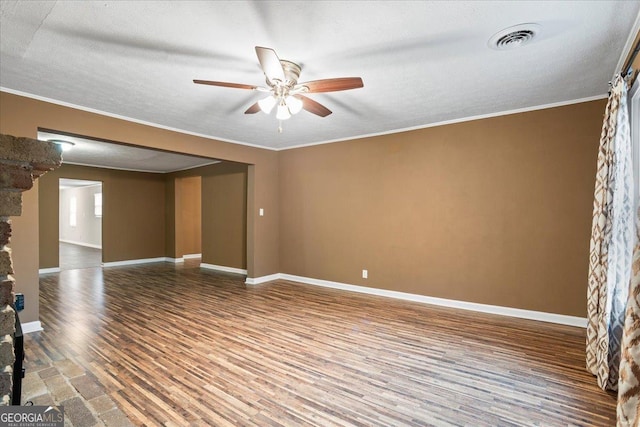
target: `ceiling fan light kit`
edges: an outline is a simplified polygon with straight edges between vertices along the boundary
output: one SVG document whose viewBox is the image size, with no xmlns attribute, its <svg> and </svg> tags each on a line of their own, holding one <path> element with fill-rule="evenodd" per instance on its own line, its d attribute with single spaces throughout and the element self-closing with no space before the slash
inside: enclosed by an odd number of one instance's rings
<svg viewBox="0 0 640 427">
<path fill-rule="evenodd" d="M 265 98 L 257 102 L 260 108 L 264 113 L 269 114 L 275 106 L 278 103 L 276 98 L 272 95 L 270 95 Z"/>
<path fill-rule="evenodd" d="M 318 80 L 309 82 L 297 83 L 301 72 L 301 67 L 297 64 L 290 61 L 279 59 L 277 55 L 273 49 L 256 46 L 255 50 L 261 67 L 265 75 L 267 87 L 262 87 L 244 84 L 203 80 L 192 80 L 197 84 L 201 84 L 224 87 L 253 90 L 270 93 L 269 95 L 255 103 L 246 110 L 244 114 L 256 114 L 259 110 L 269 115 L 276 105 L 276 118 L 281 122 L 304 110 L 321 117 L 325 117 L 332 113 L 330 109 L 302 94 L 332 92 L 364 87 L 361 77 L 348 77 Z M 281 124 L 278 129 L 282 133 Z"/>
</svg>

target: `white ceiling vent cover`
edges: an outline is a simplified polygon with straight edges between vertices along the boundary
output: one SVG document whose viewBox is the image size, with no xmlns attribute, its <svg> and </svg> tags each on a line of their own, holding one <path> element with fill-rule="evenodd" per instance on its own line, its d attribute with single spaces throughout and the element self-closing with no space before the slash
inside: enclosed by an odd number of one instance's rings
<svg viewBox="0 0 640 427">
<path fill-rule="evenodd" d="M 530 43 L 535 36 L 539 35 L 541 28 L 540 24 L 529 23 L 521 24 L 504 29 L 495 34 L 489 39 L 488 44 L 492 49 L 501 50 L 505 50 L 512 49 L 523 46 L 528 43 Z"/>
</svg>

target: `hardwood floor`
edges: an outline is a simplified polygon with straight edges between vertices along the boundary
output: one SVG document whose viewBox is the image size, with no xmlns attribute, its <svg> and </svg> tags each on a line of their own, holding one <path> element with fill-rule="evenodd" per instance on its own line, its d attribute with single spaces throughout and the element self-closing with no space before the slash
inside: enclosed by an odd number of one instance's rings
<svg viewBox="0 0 640 427">
<path fill-rule="evenodd" d="M 289 426 L 293 425 L 380 426 L 419 425 L 446 426 L 611 426 L 615 424 L 615 397 L 598 389 L 594 378 L 584 370 L 584 329 L 462 311 L 281 281 L 247 288 L 241 276 L 161 263 L 142 266 L 71 270 L 41 276 L 41 318 L 45 332 L 30 334 L 26 338 L 27 369 L 43 360 L 70 359 L 91 372 L 135 425 Z"/>
<path fill-rule="evenodd" d="M 102 250 L 79 245 L 62 242 L 59 242 L 59 264 L 60 270 L 65 270 L 95 267 L 100 267 L 102 262 Z"/>
</svg>

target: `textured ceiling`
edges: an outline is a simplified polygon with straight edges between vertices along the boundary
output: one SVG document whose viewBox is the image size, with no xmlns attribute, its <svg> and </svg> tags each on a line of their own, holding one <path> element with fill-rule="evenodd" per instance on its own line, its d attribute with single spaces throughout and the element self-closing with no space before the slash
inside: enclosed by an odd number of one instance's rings
<svg viewBox="0 0 640 427">
<path fill-rule="evenodd" d="M 278 149 L 390 132 L 467 118 L 604 96 L 640 10 L 639 1 L 507 1 L 503 2 L 477 1 L 240 2 L 170 1 L 4 1 L 0 1 L 0 86 L 3 90 L 40 97 L 139 121 L 228 141 Z M 304 111 L 283 123 L 284 132 L 279 135 L 274 114 L 243 115 L 244 110 L 265 95 L 258 92 L 193 84 L 192 79 L 218 80 L 264 86 L 264 78 L 255 55 L 254 46 L 272 47 L 280 57 L 302 64 L 301 81 L 347 76 L 362 76 L 363 89 L 308 95 L 334 112 L 324 119 Z M 520 49 L 497 51 L 486 46 L 491 35 L 507 27 L 528 22 L 541 24 L 541 35 Z"/>
<path fill-rule="evenodd" d="M 64 151 L 62 155 L 64 163 L 136 171 L 142 172 L 165 173 L 189 169 L 219 162 L 217 160 L 162 151 L 146 149 L 122 144 L 116 144 L 108 142 L 39 131 L 38 140 L 63 140 L 75 144 L 70 150 Z"/>
</svg>

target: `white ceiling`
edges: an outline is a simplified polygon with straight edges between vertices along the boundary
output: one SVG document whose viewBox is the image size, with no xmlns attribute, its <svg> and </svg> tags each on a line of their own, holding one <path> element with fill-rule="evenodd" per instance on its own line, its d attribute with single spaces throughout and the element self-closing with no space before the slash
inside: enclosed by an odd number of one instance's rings
<svg viewBox="0 0 640 427">
<path fill-rule="evenodd" d="M 213 159 L 180 154 L 163 151 L 146 149 L 133 146 L 64 135 L 48 132 L 38 131 L 38 140 L 62 140 L 75 144 L 71 149 L 62 153 L 63 163 L 134 171 L 158 173 L 166 173 L 189 169 L 219 162 Z"/>
<path fill-rule="evenodd" d="M 640 1 L 300 1 L 236 1 L 232 2 L 178 1 L 0 1 L 0 88 L 14 93 L 25 94 L 104 113 L 223 140 L 278 149 L 428 126 L 432 124 L 605 96 L 640 11 Z M 324 119 L 304 111 L 283 123 L 284 133 L 278 134 L 276 117 L 263 114 L 243 115 L 244 110 L 265 95 L 260 92 L 192 84 L 193 79 L 216 80 L 264 86 L 264 78 L 255 55 L 254 46 L 272 47 L 283 58 L 303 66 L 300 81 L 337 77 L 362 76 L 363 89 L 308 95 L 334 112 Z M 501 51 L 488 48 L 489 37 L 507 27 L 527 22 L 541 24 L 541 35 L 520 49 Z"/>
</svg>

